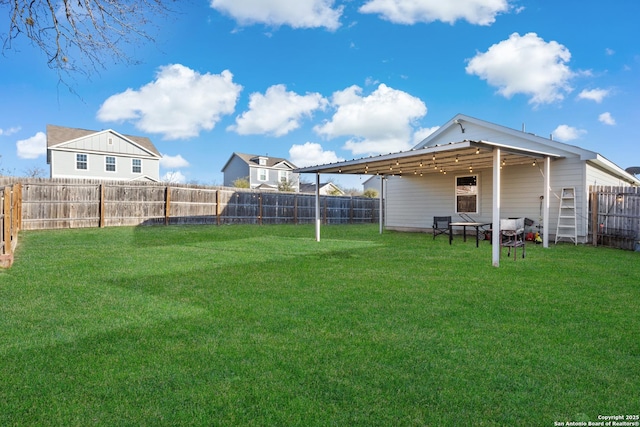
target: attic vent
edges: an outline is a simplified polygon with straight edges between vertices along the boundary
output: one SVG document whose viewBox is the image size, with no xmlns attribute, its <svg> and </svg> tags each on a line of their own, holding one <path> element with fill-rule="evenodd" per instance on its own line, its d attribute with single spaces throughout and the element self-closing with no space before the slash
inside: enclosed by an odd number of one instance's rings
<svg viewBox="0 0 640 427">
<path fill-rule="evenodd" d="M 108 144 L 111 145 L 113 144 L 113 140 L 110 136 L 108 139 Z"/>
</svg>

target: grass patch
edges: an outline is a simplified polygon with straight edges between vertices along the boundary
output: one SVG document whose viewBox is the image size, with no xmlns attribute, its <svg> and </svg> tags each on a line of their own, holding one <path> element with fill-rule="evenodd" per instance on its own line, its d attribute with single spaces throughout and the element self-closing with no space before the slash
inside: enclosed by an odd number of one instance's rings
<svg viewBox="0 0 640 427">
<path fill-rule="evenodd" d="M 23 232 L 13 268 L 0 272 L 0 425 L 261 425 L 296 426 L 355 425 L 553 425 L 554 421 L 596 421 L 599 414 L 637 414 L 640 409 L 640 315 L 640 273 L 638 253 L 564 244 L 545 249 L 531 244 L 523 261 L 503 258 L 500 269 L 491 266 L 491 245 L 457 240 L 450 246 L 445 236 L 432 241 L 431 235 L 387 232 L 379 236 L 376 226 L 324 226 L 321 243 L 314 240 L 312 226 L 237 226 L 130 227 Z"/>
</svg>

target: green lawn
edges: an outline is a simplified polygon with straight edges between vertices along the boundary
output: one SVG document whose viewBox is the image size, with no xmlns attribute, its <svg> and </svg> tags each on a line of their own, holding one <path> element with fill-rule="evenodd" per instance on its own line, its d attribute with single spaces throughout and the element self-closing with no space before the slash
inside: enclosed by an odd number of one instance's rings
<svg viewBox="0 0 640 427">
<path fill-rule="evenodd" d="M 640 413 L 640 253 L 566 244 L 544 248 L 530 244 L 525 260 L 503 258 L 499 269 L 491 266 L 491 245 L 456 239 L 451 247 L 444 235 L 435 240 L 424 234 L 377 232 L 377 226 L 324 226 L 322 242 L 315 242 L 312 226 L 237 226 L 131 227 L 22 232 L 13 268 L 0 272 L 0 426 L 51 425 L 78 426 L 98 425 L 413 426 L 550 426 L 563 421 L 597 421 L 598 416 Z"/>
</svg>

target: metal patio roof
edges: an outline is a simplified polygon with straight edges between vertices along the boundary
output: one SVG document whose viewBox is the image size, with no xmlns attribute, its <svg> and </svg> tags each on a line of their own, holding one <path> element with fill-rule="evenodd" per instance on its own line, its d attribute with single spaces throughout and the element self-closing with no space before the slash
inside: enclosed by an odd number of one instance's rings
<svg viewBox="0 0 640 427">
<path fill-rule="evenodd" d="M 515 165 L 532 163 L 548 157 L 554 159 L 563 157 L 562 153 L 526 149 L 482 140 L 476 141 L 464 140 L 462 141 L 415 149 L 407 151 L 363 158 L 322 165 L 304 167 L 296 169 L 297 173 L 363 174 L 374 175 L 405 175 L 409 174 L 420 175 L 434 173 L 443 173 L 465 171 L 470 171 L 474 169 L 489 168 L 493 166 L 493 148 L 500 148 L 502 165 Z"/>
</svg>

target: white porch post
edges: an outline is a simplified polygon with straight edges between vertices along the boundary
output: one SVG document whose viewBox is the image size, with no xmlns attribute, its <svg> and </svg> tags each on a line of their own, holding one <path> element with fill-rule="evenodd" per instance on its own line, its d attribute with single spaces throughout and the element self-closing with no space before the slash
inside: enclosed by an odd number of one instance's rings
<svg viewBox="0 0 640 427">
<path fill-rule="evenodd" d="M 316 241 L 319 242 L 320 240 L 320 227 L 321 223 L 320 208 L 320 175 L 319 171 L 316 175 L 316 181 L 315 204 L 315 229 Z"/>
<path fill-rule="evenodd" d="M 381 234 L 383 233 L 384 221 L 384 213 L 383 211 L 384 205 L 383 201 L 384 197 L 384 176 L 380 175 L 380 187 L 379 208 L 379 233 Z"/>
<path fill-rule="evenodd" d="M 494 148 L 493 153 L 493 183 L 492 224 L 492 265 L 495 267 L 499 267 L 500 257 L 500 216 L 501 196 L 500 192 L 501 184 L 501 173 L 500 164 L 501 150 L 498 148 Z"/>
<path fill-rule="evenodd" d="M 544 160 L 544 181 L 543 204 L 543 247 L 548 249 L 549 243 L 549 218 L 550 196 L 550 162 L 551 160 L 549 156 L 546 156 Z"/>
</svg>

